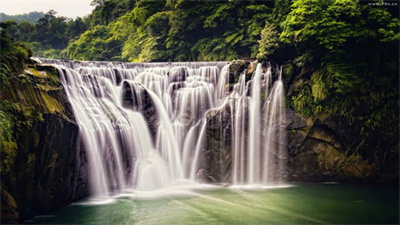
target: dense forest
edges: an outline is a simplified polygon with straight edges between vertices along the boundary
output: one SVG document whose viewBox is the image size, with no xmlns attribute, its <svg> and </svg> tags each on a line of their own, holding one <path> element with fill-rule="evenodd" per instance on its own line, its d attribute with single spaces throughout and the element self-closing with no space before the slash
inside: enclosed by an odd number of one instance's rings
<svg viewBox="0 0 400 225">
<path fill-rule="evenodd" d="M 82 18 L 70 19 L 61 16 L 57 16 L 57 11 L 51 10 L 43 15 L 34 22 L 26 20 L 22 22 L 18 23 L 17 20 L 6 20 L 1 22 L 1 26 L 6 34 L 15 41 L 24 42 L 33 50 L 35 55 L 38 56 L 53 58 L 64 58 L 62 52 L 68 45 L 68 43 L 78 38 L 79 35 L 85 31 L 87 28 Z"/>
<path fill-rule="evenodd" d="M 351 1 L 294 1 L 287 0 L 267 1 L 213 1 L 209 3 L 202 1 L 172 1 L 126 0 L 120 1 L 106 0 L 91 1 L 96 7 L 91 14 L 83 18 L 69 19 L 58 15 L 52 9 L 35 22 L 26 21 L 22 22 L 10 20 L 2 22 L 7 25 L 6 31 L 14 40 L 27 42 L 38 56 L 79 60 L 149 61 L 169 61 L 230 60 L 240 58 L 255 58 L 264 59 L 271 56 L 278 49 L 277 56 L 283 50 L 286 59 L 292 58 L 300 65 L 311 60 L 313 52 L 305 48 L 315 49 L 320 54 L 338 55 L 342 52 L 351 50 L 347 46 L 372 40 L 384 43 L 394 42 L 398 36 L 398 6 L 379 6 L 380 3 Z M 294 55 L 295 49 L 300 51 Z"/>
</svg>

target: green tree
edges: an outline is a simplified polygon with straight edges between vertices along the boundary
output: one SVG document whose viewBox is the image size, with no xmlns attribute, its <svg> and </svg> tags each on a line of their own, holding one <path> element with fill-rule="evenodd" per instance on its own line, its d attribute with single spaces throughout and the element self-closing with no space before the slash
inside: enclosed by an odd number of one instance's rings
<svg viewBox="0 0 400 225">
<path fill-rule="evenodd" d="M 4 30 L 12 39 L 17 40 L 19 39 L 21 31 L 18 29 L 18 23 L 12 20 L 8 20 L 4 22 L 2 22 L 2 27 Z"/>
<path fill-rule="evenodd" d="M 258 51 L 257 58 L 261 59 L 265 59 L 268 56 L 273 54 L 275 50 L 279 47 L 279 34 L 277 30 L 276 25 L 272 24 L 267 21 L 265 26 L 261 32 L 261 37 L 259 41 L 259 47 Z"/>
<path fill-rule="evenodd" d="M 0 50 L 1 56 L 0 58 L 1 62 L 1 69 L 2 79 L 9 73 L 20 73 L 23 69 L 23 64 L 27 62 L 32 55 L 32 51 L 25 43 L 21 42 L 14 42 L 13 40 L 7 32 L 9 26 L 13 26 L 13 23 L 2 22 L 0 25 L 0 33 L 1 37 L 0 46 L 1 52 Z"/>
<path fill-rule="evenodd" d="M 18 24 L 18 28 L 20 35 L 19 34 L 19 39 L 20 41 L 29 42 L 33 41 L 33 39 L 34 39 L 32 34 L 35 32 L 35 24 L 32 23 L 27 21 L 21 22 L 23 23 Z"/>
<path fill-rule="evenodd" d="M 41 42 L 45 46 L 49 46 L 50 48 L 61 49 L 66 47 L 68 43 L 68 38 L 65 32 L 67 28 L 66 19 L 65 17 L 56 17 L 57 12 L 51 10 L 45 14 L 45 16 L 40 19 L 37 23 L 35 27 L 35 34 L 34 36 L 36 41 Z"/>
<path fill-rule="evenodd" d="M 69 20 L 67 23 L 67 28 L 66 33 L 68 36 L 68 40 L 70 41 L 75 39 L 78 38 L 79 35 L 86 31 L 88 27 L 87 26 L 82 19 L 83 18 L 78 17 L 74 20 Z"/>
</svg>

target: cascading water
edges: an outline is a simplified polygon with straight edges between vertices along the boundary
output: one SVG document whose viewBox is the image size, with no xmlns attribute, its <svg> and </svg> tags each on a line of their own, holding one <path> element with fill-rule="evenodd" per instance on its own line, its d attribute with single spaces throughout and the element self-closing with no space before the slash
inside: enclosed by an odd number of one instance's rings
<svg viewBox="0 0 400 225">
<path fill-rule="evenodd" d="M 271 65 L 265 73 L 260 63 L 251 79 L 247 81 L 245 73 L 240 76 L 232 91 L 227 90 L 234 80 L 230 80 L 229 64 L 225 62 L 173 63 L 142 63 L 78 62 L 42 59 L 36 59 L 44 63 L 53 63 L 58 69 L 62 84 L 66 92 L 78 125 L 85 149 L 88 165 L 90 186 L 93 195 L 104 195 L 127 188 L 134 188 L 138 190 L 154 190 L 182 183 L 199 181 L 198 172 L 206 141 L 207 120 L 205 118 L 210 109 L 221 110 L 226 106 L 231 108 L 230 138 L 232 149 L 231 181 L 234 185 L 255 184 L 264 184 L 270 182 L 282 181 L 282 172 L 284 168 L 284 150 L 285 134 L 283 124 L 284 116 L 284 93 L 281 73 L 272 86 Z M 225 136 L 228 129 L 221 129 Z"/>
<path fill-rule="evenodd" d="M 232 119 L 233 128 L 232 133 L 233 140 L 231 144 L 234 157 L 233 160 L 232 181 L 234 185 L 242 185 L 269 184 L 284 181 L 283 174 L 285 170 L 286 154 L 285 144 L 286 140 L 285 130 L 284 89 L 282 77 L 282 72 L 280 71 L 277 79 L 271 89 L 272 79 L 271 66 L 268 66 L 264 74 L 261 64 L 258 64 L 251 81 L 246 83 L 245 76 L 241 76 L 238 83 L 234 85 L 234 90 L 231 95 L 236 100 L 232 102 L 232 107 L 235 110 Z"/>
</svg>

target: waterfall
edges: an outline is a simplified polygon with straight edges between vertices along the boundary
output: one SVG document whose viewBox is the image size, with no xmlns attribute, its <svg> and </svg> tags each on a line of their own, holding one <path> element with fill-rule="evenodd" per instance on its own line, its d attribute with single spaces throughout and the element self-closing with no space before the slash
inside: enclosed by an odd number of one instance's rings
<svg viewBox="0 0 400 225">
<path fill-rule="evenodd" d="M 280 182 L 284 181 L 282 172 L 285 170 L 286 160 L 285 161 L 286 150 L 284 145 L 286 141 L 285 122 L 284 97 L 285 99 L 284 91 L 284 87 L 282 79 L 282 66 L 279 71 L 279 75 L 278 79 L 275 83 L 270 92 L 266 92 L 266 99 L 264 103 L 264 120 L 263 135 L 265 138 L 264 149 L 262 180 L 268 182 Z M 267 77 L 267 84 L 269 83 L 271 76 L 270 70 Z M 274 162 L 278 162 L 277 166 Z M 274 165 L 278 168 L 273 168 Z"/>
<path fill-rule="evenodd" d="M 235 86 L 232 95 L 235 99 L 232 104 L 235 111 L 232 120 L 233 127 L 232 134 L 233 140 L 231 144 L 233 153 L 233 158 L 232 181 L 234 185 L 242 185 L 269 184 L 284 181 L 283 174 L 286 168 L 286 150 L 285 146 L 286 142 L 285 120 L 284 88 L 281 69 L 278 76 L 271 89 L 273 79 L 270 64 L 264 73 L 261 64 L 258 64 L 251 81 L 246 84 L 245 76 L 241 76 L 238 83 Z M 264 89 L 264 94 L 261 93 Z"/>
<path fill-rule="evenodd" d="M 201 172 L 205 152 L 209 146 L 207 131 L 210 125 L 206 118 L 211 111 L 222 111 L 229 107 L 229 123 L 219 131 L 222 137 L 231 136 L 228 138 L 221 138 L 221 143 L 230 142 L 232 162 L 230 166 L 230 182 L 235 185 L 260 184 L 284 181 L 282 174 L 285 168 L 284 93 L 282 75 L 273 73 L 271 64 L 265 69 L 259 63 L 251 78 L 244 72 L 233 80 L 230 75 L 230 64 L 225 62 L 167 63 L 130 63 L 75 61 L 43 59 L 36 59 L 44 63 L 50 63 L 57 67 L 61 81 L 80 129 L 88 168 L 91 192 L 93 196 L 107 195 L 129 188 L 148 191 L 178 185 L 183 182 L 203 182 Z M 224 120 L 221 113 L 218 120 Z"/>
<path fill-rule="evenodd" d="M 248 143 L 248 183 L 259 183 L 260 181 L 259 177 L 260 169 L 260 124 L 260 103 L 261 105 L 260 98 L 261 91 L 260 82 L 262 70 L 261 64 L 258 64 L 252 80 L 251 87 L 251 94 L 249 112 L 249 131 L 247 143 Z"/>
</svg>

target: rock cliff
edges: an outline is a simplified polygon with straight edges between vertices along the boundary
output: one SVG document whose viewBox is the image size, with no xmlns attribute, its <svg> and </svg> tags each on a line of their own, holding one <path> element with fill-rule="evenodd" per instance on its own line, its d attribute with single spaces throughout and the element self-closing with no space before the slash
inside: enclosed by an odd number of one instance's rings
<svg viewBox="0 0 400 225">
<path fill-rule="evenodd" d="M 9 129 L 12 134 L 10 138 L 15 145 L 12 149 L 2 144 L 2 164 L 4 159 L 9 159 L 5 163 L 9 169 L 2 167 L 2 213 L 1 218 L 4 223 L 18 222 L 29 218 L 40 213 L 44 213 L 66 205 L 87 195 L 88 191 L 84 151 L 80 147 L 80 143 L 78 135 L 78 129 L 64 92 L 58 78 L 55 68 L 49 65 L 29 65 L 22 74 L 10 74 L 10 84 L 1 96 L 2 104 L 2 113 L 11 125 Z"/>
</svg>

